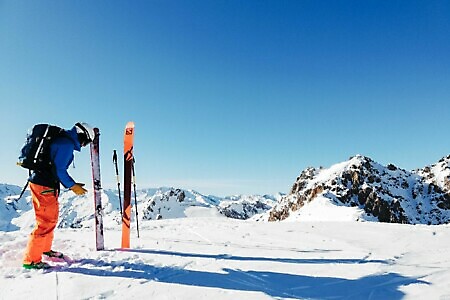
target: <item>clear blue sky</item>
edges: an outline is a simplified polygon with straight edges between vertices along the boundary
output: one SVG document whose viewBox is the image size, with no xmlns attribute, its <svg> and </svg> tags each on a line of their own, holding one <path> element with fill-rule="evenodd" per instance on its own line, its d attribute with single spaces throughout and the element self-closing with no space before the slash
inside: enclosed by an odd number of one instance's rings
<svg viewBox="0 0 450 300">
<path fill-rule="evenodd" d="M 111 157 L 113 148 L 121 150 L 124 125 L 131 120 L 136 123 L 135 144 L 137 181 L 138 187 L 170 186 L 195 189 L 206 194 L 225 195 L 243 193 L 265 193 L 288 192 L 299 172 L 309 166 L 326 166 L 343 161 L 356 154 L 363 154 L 383 164 L 392 163 L 406 169 L 418 168 L 435 162 L 450 152 L 450 1 L 279 1 L 210 0 L 198 1 L 42 1 L 0 0 L 0 96 L 1 112 L 0 182 L 23 185 L 27 172 L 14 164 L 28 128 L 37 122 L 53 123 L 69 129 L 76 121 L 85 121 L 101 129 L 101 159 L 103 187 L 115 187 L 115 180 Z M 75 168 L 69 171 L 75 179 L 91 184 L 88 149 L 76 155 Z"/>
</svg>

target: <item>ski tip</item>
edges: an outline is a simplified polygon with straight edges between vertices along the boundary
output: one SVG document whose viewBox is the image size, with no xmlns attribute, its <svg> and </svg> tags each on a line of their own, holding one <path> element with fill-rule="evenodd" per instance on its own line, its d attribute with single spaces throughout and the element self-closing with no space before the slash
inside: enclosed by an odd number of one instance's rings
<svg viewBox="0 0 450 300">
<path fill-rule="evenodd" d="M 133 121 L 129 121 L 126 125 L 126 128 L 134 128 L 134 122 Z"/>
</svg>

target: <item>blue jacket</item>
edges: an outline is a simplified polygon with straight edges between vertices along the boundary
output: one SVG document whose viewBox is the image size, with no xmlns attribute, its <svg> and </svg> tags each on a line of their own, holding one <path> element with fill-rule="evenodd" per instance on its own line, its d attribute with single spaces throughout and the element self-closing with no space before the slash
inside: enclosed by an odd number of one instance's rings
<svg viewBox="0 0 450 300">
<path fill-rule="evenodd" d="M 71 187 L 76 183 L 74 181 L 67 171 L 74 158 L 74 151 L 81 151 L 81 146 L 77 136 L 76 128 L 75 126 L 70 130 L 65 130 L 65 135 L 54 140 L 50 146 L 50 156 L 53 163 L 53 167 L 52 170 L 40 171 L 34 171 L 30 177 L 30 182 L 41 185 L 58 189 L 60 182 L 66 189 Z"/>
</svg>

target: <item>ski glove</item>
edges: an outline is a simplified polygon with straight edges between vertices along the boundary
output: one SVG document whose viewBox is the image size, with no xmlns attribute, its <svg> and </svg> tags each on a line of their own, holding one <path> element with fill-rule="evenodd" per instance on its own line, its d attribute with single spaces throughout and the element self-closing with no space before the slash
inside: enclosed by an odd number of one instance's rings
<svg viewBox="0 0 450 300">
<path fill-rule="evenodd" d="M 86 184 L 80 183 L 76 183 L 69 189 L 71 190 L 77 195 L 84 195 L 87 191 L 83 186 Z"/>
</svg>

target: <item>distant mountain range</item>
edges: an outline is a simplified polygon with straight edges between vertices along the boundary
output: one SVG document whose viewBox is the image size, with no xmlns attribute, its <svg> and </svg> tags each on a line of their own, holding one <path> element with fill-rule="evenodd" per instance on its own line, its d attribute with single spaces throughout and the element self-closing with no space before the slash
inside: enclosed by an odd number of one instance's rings
<svg viewBox="0 0 450 300">
<path fill-rule="evenodd" d="M 275 205 L 282 195 L 275 196 L 245 195 L 233 196 L 222 198 L 214 196 L 207 196 L 192 190 L 185 190 L 174 188 L 157 188 L 155 189 L 141 189 L 136 191 L 136 198 L 139 220 L 153 220 L 192 217 L 206 217 L 210 216 L 221 217 L 227 217 L 239 219 L 246 219 L 267 211 Z M 17 201 L 18 195 L 21 191 L 21 187 L 5 184 L 0 184 L 0 231 L 12 231 L 24 226 L 32 226 L 34 221 L 31 203 L 30 194 L 28 190 L 21 199 Z M 84 196 L 77 196 L 69 191 L 62 191 L 59 199 L 60 205 L 59 228 L 76 228 L 93 226 L 93 196 L 91 192 Z M 105 189 L 102 192 L 102 206 L 105 217 L 104 218 L 105 227 L 114 227 L 121 223 L 120 206 L 117 190 Z M 135 203 L 133 194 L 132 204 L 133 208 L 131 220 L 135 220 Z"/>
<path fill-rule="evenodd" d="M 450 156 L 445 157 L 435 164 L 417 170 L 407 171 L 392 164 L 384 166 L 365 156 L 357 155 L 344 162 L 336 164 L 328 168 L 308 168 L 302 171 L 294 183 L 290 192 L 285 195 L 244 195 L 225 197 L 207 196 L 195 191 L 172 188 L 142 189 L 136 192 L 139 220 L 153 220 L 175 218 L 207 216 L 220 216 L 238 219 L 252 219 L 258 221 L 275 221 L 334 220 L 373 221 L 414 224 L 444 224 L 450 222 Z M 32 226 L 34 221 L 30 200 L 30 193 L 27 191 L 22 199 L 16 201 L 22 187 L 0 183 L 0 231 L 12 231 L 24 226 Z M 93 204 L 91 192 L 81 197 L 69 192 L 62 192 L 60 198 L 60 215 L 58 227 L 76 228 L 93 226 Z M 116 190 L 106 189 L 102 191 L 102 199 L 105 227 L 118 225 L 121 221 L 118 195 Z"/>
</svg>

